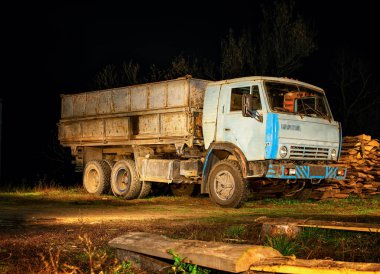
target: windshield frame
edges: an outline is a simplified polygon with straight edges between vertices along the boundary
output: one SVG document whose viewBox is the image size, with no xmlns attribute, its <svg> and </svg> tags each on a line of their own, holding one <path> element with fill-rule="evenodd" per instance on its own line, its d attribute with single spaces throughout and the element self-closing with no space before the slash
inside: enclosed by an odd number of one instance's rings
<svg viewBox="0 0 380 274">
<path fill-rule="evenodd" d="M 263 80 L 263 87 L 267 103 L 268 109 L 271 112 L 275 113 L 288 114 L 301 116 L 305 116 L 309 117 L 326 119 L 330 120 L 334 120 L 332 114 L 331 110 L 329 106 L 327 98 L 325 93 L 322 89 L 320 90 L 311 87 L 307 85 L 303 85 L 299 83 L 280 81 L 267 80 Z M 310 115 L 297 113 L 298 112 L 290 112 L 286 111 L 276 110 L 273 109 L 269 99 L 270 97 L 267 87 L 267 83 L 275 83 L 293 86 L 297 88 L 298 92 L 301 92 L 300 87 L 302 87 L 312 91 L 320 95 L 324 102 L 327 114 L 327 117 L 323 117 L 319 115 L 315 117 Z"/>
</svg>

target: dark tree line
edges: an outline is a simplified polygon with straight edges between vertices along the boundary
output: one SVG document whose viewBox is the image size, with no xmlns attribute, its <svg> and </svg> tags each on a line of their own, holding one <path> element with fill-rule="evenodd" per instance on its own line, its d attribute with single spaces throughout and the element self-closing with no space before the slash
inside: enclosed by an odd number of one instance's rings
<svg viewBox="0 0 380 274">
<path fill-rule="evenodd" d="M 247 28 L 237 31 L 230 28 L 225 36 L 221 39 L 219 60 L 213 60 L 191 56 L 183 53 L 173 57 L 165 68 L 153 64 L 148 68 L 143 68 L 136 62 L 132 60 L 124 62 L 120 65 L 108 65 L 98 72 L 95 78 L 96 88 L 101 89 L 171 79 L 189 74 L 194 77 L 212 80 L 226 79 L 251 75 L 260 75 L 297 78 L 305 65 L 305 60 L 318 51 L 316 27 L 301 16 L 297 11 L 293 1 L 278 1 L 261 6 L 261 18 L 255 28 Z M 332 108 L 333 114 L 340 119 L 347 134 L 365 133 L 376 134 L 377 126 L 380 122 L 379 112 L 376 108 L 380 102 L 380 84 L 369 63 L 362 58 L 346 50 L 338 50 L 336 55 L 325 68 L 328 72 L 317 72 L 327 76 L 330 75 L 327 85 L 333 89 L 328 91 L 329 98 L 333 103 Z"/>
<path fill-rule="evenodd" d="M 183 53 L 173 57 L 167 67 L 159 67 L 153 64 L 141 74 L 141 66 L 132 60 L 124 62 L 120 65 L 107 65 L 96 75 L 95 83 L 98 88 L 109 88 L 132 84 L 171 79 L 188 74 L 201 78 L 205 78 L 213 80 L 254 75 L 290 76 L 302 66 L 303 60 L 315 51 L 317 47 L 316 38 L 316 32 L 295 10 L 294 2 L 276 2 L 270 5 L 262 6 L 260 23 L 256 29 L 246 29 L 235 33 L 232 28 L 221 40 L 220 57 L 218 61 L 188 56 Z"/>
</svg>

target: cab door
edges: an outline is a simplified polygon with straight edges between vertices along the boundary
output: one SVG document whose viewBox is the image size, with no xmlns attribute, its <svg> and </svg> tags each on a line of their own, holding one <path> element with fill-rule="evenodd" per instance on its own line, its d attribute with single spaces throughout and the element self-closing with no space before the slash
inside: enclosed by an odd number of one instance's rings
<svg viewBox="0 0 380 274">
<path fill-rule="evenodd" d="M 232 143 L 241 149 L 248 161 L 257 160 L 263 160 L 265 156 L 265 125 L 262 121 L 266 121 L 265 116 L 258 120 L 258 116 L 263 116 L 264 115 L 262 108 L 263 105 L 262 100 L 262 88 L 260 83 L 244 82 L 228 84 L 222 86 L 218 111 L 217 132 L 216 141 L 227 142 Z M 242 112 L 242 98 L 244 94 L 252 94 L 259 101 L 256 118 L 248 117 L 243 117 Z"/>
</svg>

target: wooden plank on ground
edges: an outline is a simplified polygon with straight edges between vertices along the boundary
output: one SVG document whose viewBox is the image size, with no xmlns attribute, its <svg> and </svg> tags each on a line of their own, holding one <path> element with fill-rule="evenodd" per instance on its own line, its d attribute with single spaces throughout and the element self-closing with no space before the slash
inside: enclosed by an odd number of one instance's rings
<svg viewBox="0 0 380 274">
<path fill-rule="evenodd" d="M 255 219 L 256 222 L 275 225 L 285 225 L 283 224 L 301 227 L 309 227 L 329 229 L 344 230 L 350 231 L 367 232 L 380 233 L 380 224 L 366 223 L 343 222 L 333 221 L 310 220 L 306 219 L 280 218 L 271 218 L 263 216 Z"/>
<path fill-rule="evenodd" d="M 192 263 L 203 267 L 236 273 L 252 271 L 259 271 L 275 273 L 340 274 L 352 274 L 356 273 L 369 274 L 380 274 L 380 264 L 376 263 L 345 262 L 329 260 L 308 260 L 298 259 L 293 256 L 287 257 L 282 256 L 279 252 L 269 247 L 261 246 L 233 244 L 192 240 L 180 240 L 172 239 L 159 235 L 141 232 L 130 232 L 130 233 L 114 239 L 109 242 L 110 246 L 116 248 L 119 258 L 131 260 L 144 265 L 143 269 L 148 269 L 152 273 L 160 273 L 164 272 L 168 269 L 169 265 L 158 261 L 159 258 L 169 259 L 173 259 L 167 251 L 171 249 L 188 263 Z M 153 256 L 156 258 L 151 258 L 147 256 Z"/>
<path fill-rule="evenodd" d="M 356 273 L 369 274 L 380 274 L 380 264 L 374 263 L 345 262 L 329 260 L 308 260 L 298 259 L 290 257 L 283 257 L 281 258 L 272 258 L 264 259 L 261 263 L 253 265 L 250 268 L 251 271 L 260 271 L 274 273 L 287 273 L 310 274 L 352 274 Z"/>
<path fill-rule="evenodd" d="M 209 268 L 236 273 L 247 271 L 251 265 L 256 263 L 263 259 L 271 258 L 282 257 L 281 253 L 271 247 L 239 244 L 231 244 L 219 242 L 211 242 L 192 240 L 183 240 L 171 239 L 164 236 L 149 233 L 139 232 L 131 232 L 110 241 L 109 245 L 114 248 L 131 251 L 151 256 L 168 259 L 172 259 L 172 255 L 168 254 L 167 250 L 171 249 L 182 258 L 187 258 L 189 263 L 198 265 Z"/>
</svg>

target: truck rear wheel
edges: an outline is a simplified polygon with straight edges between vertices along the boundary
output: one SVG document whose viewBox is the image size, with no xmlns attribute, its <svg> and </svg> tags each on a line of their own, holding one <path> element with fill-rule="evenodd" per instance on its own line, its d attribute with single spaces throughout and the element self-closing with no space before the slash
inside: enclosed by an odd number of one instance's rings
<svg viewBox="0 0 380 274">
<path fill-rule="evenodd" d="M 217 162 L 211 170 L 208 182 L 209 182 L 210 196 L 213 201 L 220 206 L 224 207 L 228 207 L 237 208 L 241 206 L 247 200 L 249 192 L 246 180 L 243 177 L 239 166 L 236 161 L 226 160 L 222 160 L 224 161 Z"/>
<path fill-rule="evenodd" d="M 135 164 L 133 160 L 120 160 L 115 163 L 112 169 L 111 176 L 111 187 L 112 191 L 115 196 L 121 196 L 127 199 L 133 199 L 138 197 L 142 188 L 142 184 L 139 179 Z"/>
<path fill-rule="evenodd" d="M 144 197 L 148 196 L 151 191 L 152 187 L 152 183 L 150 182 L 143 181 L 142 184 L 141 190 L 138 196 L 139 200 L 141 198 L 146 198 Z"/>
<path fill-rule="evenodd" d="M 111 160 L 105 159 L 101 160 L 108 164 L 111 170 L 112 170 L 113 165 L 114 167 L 115 162 Z"/>
<path fill-rule="evenodd" d="M 105 192 L 109 189 L 110 181 L 110 176 L 111 170 L 108 164 L 103 161 L 94 160 L 88 162 L 85 167 L 83 174 L 83 183 L 84 187 L 88 193 L 95 194 L 101 194 Z"/>
</svg>

